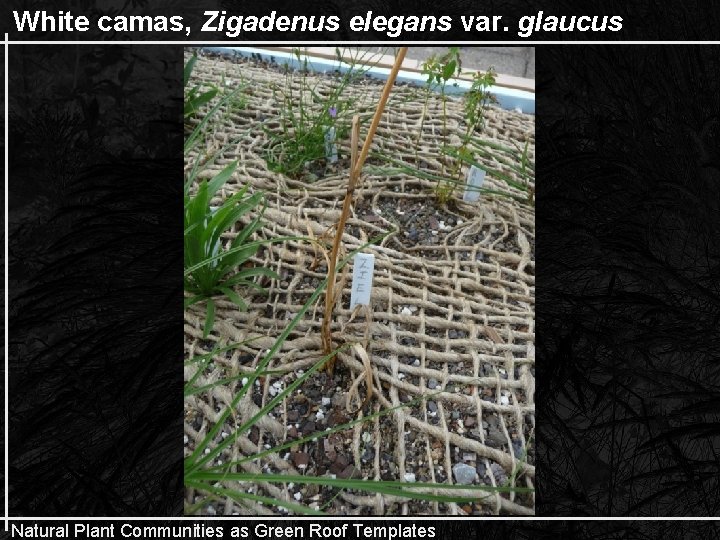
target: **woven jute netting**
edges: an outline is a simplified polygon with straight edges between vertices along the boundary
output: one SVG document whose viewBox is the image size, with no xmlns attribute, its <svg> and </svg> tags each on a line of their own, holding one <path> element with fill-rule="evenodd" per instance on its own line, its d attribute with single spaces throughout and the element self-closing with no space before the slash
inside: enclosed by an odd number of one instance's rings
<svg viewBox="0 0 720 540">
<path fill-rule="evenodd" d="M 343 286 L 332 315 L 333 346 L 340 347 L 333 376 L 321 370 L 311 376 L 217 458 L 226 464 L 316 433 L 317 438 L 232 466 L 239 472 L 437 484 L 417 491 L 439 495 L 458 495 L 465 485 L 526 489 L 477 492 L 469 503 L 410 499 L 387 493 L 295 482 L 225 482 L 222 487 L 314 508 L 335 515 L 473 515 L 534 513 L 534 207 L 503 181 L 488 175 L 483 186 L 512 196 L 484 193 L 477 202 L 464 203 L 460 188 L 447 206 L 439 204 L 433 194 L 435 182 L 396 165 L 403 162 L 436 174 L 442 170 L 441 145 L 459 146 L 465 127 L 462 100 L 449 98 L 444 122 L 439 95 L 430 100 L 419 146 L 417 140 L 424 104 L 421 88 L 399 85 L 394 88 L 377 133 L 342 237 L 343 257 L 357 249 L 376 256 L 371 305 L 349 310 L 351 262 L 337 276 Z M 206 140 L 186 158 L 186 167 L 213 155 L 199 177 L 211 178 L 233 160 L 240 162 L 236 172 L 216 197 L 216 203 L 244 187 L 265 193 L 267 205 L 257 239 L 308 236 L 316 241 L 292 240 L 262 246 L 252 263 L 272 269 L 280 278 L 260 281 L 268 294 L 238 290 L 248 302 L 247 311 L 219 297 L 214 331 L 204 340 L 205 304 L 192 305 L 185 313 L 186 358 L 207 354 L 213 347 L 245 342 L 241 347 L 216 355 L 194 386 L 214 385 L 185 399 L 186 456 L 217 422 L 245 381 L 328 274 L 321 243 L 329 251 L 348 181 L 349 140 L 338 140 L 340 161 L 292 178 L 269 170 L 265 158 L 269 133 L 280 130 L 281 106 L 277 89 L 310 84 L 320 95 L 329 94 L 337 79 L 324 74 L 293 75 L 276 66 L 219 55 L 200 54 L 192 81 L 227 88 L 244 85 L 242 104 L 220 110 L 210 123 Z M 321 327 L 325 300 L 323 295 L 312 304 L 216 437 L 221 441 L 322 358 Z M 489 107 L 481 136 L 490 143 L 523 151 L 534 164 L 534 117 Z M 187 503 L 206 513 L 232 515 L 284 515 L 289 510 L 256 500 L 210 499 L 202 507 L 203 494 L 188 488 Z M 363 140 L 383 84 L 365 79 L 344 91 L 365 121 L 360 133 Z M 482 165 L 521 183 L 515 166 L 491 149 L 476 158 Z M 337 432 L 333 427 L 369 416 L 373 418 Z M 372 395 L 362 409 L 361 405 L 368 392 L 368 371 L 372 379 Z M 198 369 L 193 364 L 185 373 L 188 380 Z M 229 231 L 224 237 L 229 242 L 238 231 Z M 377 158 L 391 155 L 393 163 Z"/>
</svg>

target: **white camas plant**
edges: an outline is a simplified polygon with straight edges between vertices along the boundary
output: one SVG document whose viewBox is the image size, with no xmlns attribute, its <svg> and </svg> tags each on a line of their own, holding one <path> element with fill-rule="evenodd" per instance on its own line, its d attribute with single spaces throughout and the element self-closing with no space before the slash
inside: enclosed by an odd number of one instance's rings
<svg viewBox="0 0 720 540">
<path fill-rule="evenodd" d="M 190 187 L 194 183 L 196 172 L 192 172 L 185 185 L 184 204 L 184 260 L 185 266 L 184 287 L 189 296 L 185 300 L 185 308 L 204 300 L 207 306 L 204 336 L 208 336 L 214 325 L 215 304 L 214 298 L 221 295 L 227 297 L 243 310 L 247 309 L 247 304 L 234 289 L 240 287 L 264 290 L 252 280 L 257 276 L 278 277 L 272 270 L 259 267 L 242 268 L 258 250 L 262 242 L 251 242 L 251 235 L 260 228 L 264 205 L 258 210 L 264 199 L 262 193 L 249 194 L 247 185 L 224 201 L 218 208 L 209 206 L 210 201 L 231 176 L 237 167 L 237 162 L 232 162 L 209 181 L 205 180 L 200 182 L 194 195 L 189 195 Z M 236 235 L 226 249 L 222 248 L 222 234 L 232 229 L 246 213 L 256 211 L 256 217 Z"/>
</svg>

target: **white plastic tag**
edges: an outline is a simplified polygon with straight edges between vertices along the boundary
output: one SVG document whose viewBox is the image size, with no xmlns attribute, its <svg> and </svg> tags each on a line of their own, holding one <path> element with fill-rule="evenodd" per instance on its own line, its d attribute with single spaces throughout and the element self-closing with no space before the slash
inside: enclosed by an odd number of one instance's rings
<svg viewBox="0 0 720 540">
<path fill-rule="evenodd" d="M 336 163 L 338 160 L 338 154 L 337 145 L 335 141 L 336 131 L 334 127 L 331 127 L 326 130 L 325 135 L 325 149 L 326 159 L 331 163 Z"/>
<path fill-rule="evenodd" d="M 466 187 L 463 197 L 464 202 L 474 202 L 480 199 L 480 189 L 484 181 L 486 171 L 475 166 L 471 166 L 467 176 Z"/>
<path fill-rule="evenodd" d="M 357 304 L 365 305 L 369 305 L 371 295 L 374 266 L 374 255 L 358 253 L 354 256 L 350 307 L 351 311 Z"/>
</svg>

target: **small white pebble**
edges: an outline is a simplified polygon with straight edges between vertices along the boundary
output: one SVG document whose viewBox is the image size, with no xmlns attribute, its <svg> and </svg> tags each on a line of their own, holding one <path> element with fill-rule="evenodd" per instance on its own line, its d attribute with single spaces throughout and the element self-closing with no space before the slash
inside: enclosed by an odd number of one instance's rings
<svg viewBox="0 0 720 540">
<path fill-rule="evenodd" d="M 406 377 L 404 373 L 399 373 L 398 375 L 398 379 L 401 380 L 402 380 Z"/>
<path fill-rule="evenodd" d="M 247 385 L 249 379 L 247 377 L 243 377 L 241 381 L 241 385 L 243 386 Z"/>
<path fill-rule="evenodd" d="M 210 453 L 212 451 L 208 448 L 206 448 L 204 452 L 206 455 Z"/>
<path fill-rule="evenodd" d="M 318 410 L 315 416 L 317 420 L 320 420 L 324 419 L 324 414 L 322 410 Z"/>
<path fill-rule="evenodd" d="M 502 405 L 509 405 L 510 402 L 508 397 L 504 395 L 501 395 L 499 401 L 501 406 Z"/>
<path fill-rule="evenodd" d="M 274 386 L 270 386 L 268 390 L 269 394 L 274 397 L 275 396 L 277 395 L 278 391 L 278 389 Z"/>
<path fill-rule="evenodd" d="M 410 315 L 412 314 L 411 310 L 407 307 L 403 307 L 400 313 L 403 315 Z"/>
<path fill-rule="evenodd" d="M 296 492 L 293 496 L 296 501 L 300 501 L 302 498 L 302 494 L 300 492 Z"/>
<path fill-rule="evenodd" d="M 184 443 L 186 446 L 189 442 L 189 437 L 186 435 L 184 435 Z"/>
<path fill-rule="evenodd" d="M 374 209 L 375 214 L 380 215 L 382 215 L 382 213 L 381 209 L 377 208 L 378 209 Z"/>
<path fill-rule="evenodd" d="M 290 489 L 294 488 L 294 483 L 292 482 L 288 484 L 288 489 Z"/>
<path fill-rule="evenodd" d="M 458 226 L 463 224 L 463 222 L 460 218 L 459 220 L 458 218 L 457 223 Z"/>
<path fill-rule="evenodd" d="M 222 433 L 221 431 L 221 436 L 224 440 L 225 439 L 230 435 L 226 432 L 224 431 Z"/>
<path fill-rule="evenodd" d="M 323 406 L 329 406 L 331 403 L 331 399 L 328 397 L 322 397 L 321 402 Z"/>
<path fill-rule="evenodd" d="M 216 511 L 214 507 L 212 506 L 208 506 L 206 509 L 207 514 L 212 515 L 216 515 Z"/>
<path fill-rule="evenodd" d="M 406 473 L 405 472 L 404 477 L 405 482 L 412 483 L 414 483 L 416 480 L 416 475 L 413 473 Z"/>
<path fill-rule="evenodd" d="M 438 231 L 436 230 L 432 230 L 431 233 L 433 235 L 438 235 Z"/>
<path fill-rule="evenodd" d="M 419 359 L 415 359 L 413 362 L 413 366 L 420 366 L 421 363 Z"/>
<path fill-rule="evenodd" d="M 444 230 L 446 228 L 445 223 L 444 221 L 439 221 L 438 225 L 441 230 Z"/>
</svg>

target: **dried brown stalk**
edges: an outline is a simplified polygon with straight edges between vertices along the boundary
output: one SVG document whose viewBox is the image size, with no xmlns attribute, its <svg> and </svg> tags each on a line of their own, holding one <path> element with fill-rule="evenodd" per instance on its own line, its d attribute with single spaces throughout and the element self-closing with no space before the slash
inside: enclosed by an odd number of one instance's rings
<svg viewBox="0 0 720 540">
<path fill-rule="evenodd" d="M 381 97 L 376 109 L 366 138 L 359 156 L 357 154 L 357 149 L 359 138 L 359 118 L 356 114 L 353 118 L 351 145 L 351 162 L 348 187 L 346 192 L 341 215 L 336 227 L 336 232 L 328 267 L 328 283 L 326 287 L 324 316 L 321 331 L 321 335 L 324 355 L 331 355 L 333 348 L 332 337 L 330 325 L 335 301 L 335 276 L 338 254 L 345 225 L 348 218 L 353 195 L 363 165 L 368 153 L 391 90 L 407 51 L 407 47 L 402 47 L 399 51 L 392 69 L 385 84 Z M 334 369 L 335 357 L 334 355 L 326 362 L 326 369 L 331 375 Z"/>
</svg>

